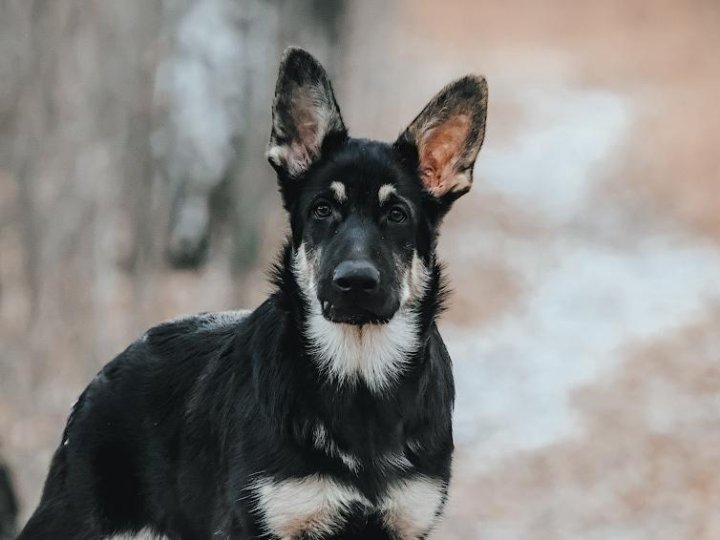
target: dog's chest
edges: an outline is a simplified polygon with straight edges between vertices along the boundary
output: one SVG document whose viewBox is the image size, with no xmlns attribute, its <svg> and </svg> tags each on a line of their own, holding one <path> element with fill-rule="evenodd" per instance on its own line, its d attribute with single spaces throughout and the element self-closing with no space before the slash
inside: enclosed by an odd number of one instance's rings
<svg viewBox="0 0 720 540">
<path fill-rule="evenodd" d="M 442 481 L 419 475 L 401 480 L 389 486 L 373 503 L 353 486 L 342 483 L 332 477 L 317 475 L 278 481 L 267 478 L 257 481 L 252 488 L 255 507 L 259 514 L 266 532 L 285 540 L 304 538 L 322 538 L 341 532 L 352 516 L 375 514 L 387 530 L 400 540 L 410 540 L 424 537 L 432 527 L 442 507 L 445 497 L 445 487 Z"/>
</svg>

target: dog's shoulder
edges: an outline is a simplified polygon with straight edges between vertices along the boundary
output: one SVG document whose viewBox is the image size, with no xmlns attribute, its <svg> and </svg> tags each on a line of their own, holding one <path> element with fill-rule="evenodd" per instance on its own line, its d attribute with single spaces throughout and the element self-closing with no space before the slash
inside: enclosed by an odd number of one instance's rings
<svg viewBox="0 0 720 540">
<path fill-rule="evenodd" d="M 103 428 L 94 425 L 104 419 L 112 418 L 115 426 L 132 426 L 137 431 L 137 422 L 148 422 L 147 418 L 179 419 L 183 415 L 198 379 L 221 354 L 233 345 L 233 341 L 250 312 L 246 311 L 229 311 L 184 316 L 161 323 L 151 328 L 103 367 L 90 383 L 74 406 L 69 419 L 64 440 L 68 437 L 72 425 L 86 424 L 82 431 L 104 434 Z"/>
<path fill-rule="evenodd" d="M 138 398 L 162 395 L 167 391 L 179 396 L 189 391 L 202 371 L 225 350 L 230 347 L 250 312 L 246 311 L 227 311 L 223 312 L 206 312 L 184 316 L 163 322 L 151 328 L 103 367 L 87 388 L 87 394 L 94 401 L 102 396 L 113 395 Z"/>
<path fill-rule="evenodd" d="M 208 360 L 226 347 L 242 329 L 244 323 L 252 312 L 247 310 L 236 311 L 205 312 L 183 316 L 163 322 L 149 329 L 124 352 L 121 356 L 131 363 L 144 363 L 148 367 L 155 362 L 181 363 L 185 360 L 194 361 Z"/>
<path fill-rule="evenodd" d="M 148 343 L 151 347 L 157 347 L 169 342 L 176 341 L 185 342 L 195 340 L 206 341 L 221 338 L 225 335 L 234 333 L 252 312 L 248 310 L 234 310 L 236 311 L 204 312 L 181 316 L 161 323 L 149 329 L 139 341 Z"/>
</svg>

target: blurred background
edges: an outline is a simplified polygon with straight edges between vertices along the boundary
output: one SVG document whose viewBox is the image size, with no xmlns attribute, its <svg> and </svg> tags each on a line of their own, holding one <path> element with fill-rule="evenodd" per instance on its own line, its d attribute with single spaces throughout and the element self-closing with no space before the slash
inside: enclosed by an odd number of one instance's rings
<svg viewBox="0 0 720 540">
<path fill-rule="evenodd" d="M 262 157 L 270 126 L 270 105 L 279 56 L 287 44 L 303 45 L 323 61 L 331 74 L 346 121 L 353 135 L 392 140 L 441 86 L 469 71 L 486 74 L 491 91 L 486 142 L 476 165 L 474 190 L 456 204 L 446 223 L 440 246 L 455 293 L 440 324 L 455 364 L 457 382 L 455 475 L 447 516 L 434 539 L 720 539 L 720 150 L 720 4 L 715 0 L 609 0 L 602 2 L 508 0 L 396 1 L 366 0 L 0 0 L 0 456 L 9 468 L 23 523 L 38 501 L 46 470 L 72 403 L 99 368 L 151 325 L 183 313 L 256 306 L 270 290 L 264 273 L 287 229 L 271 170 Z M 0 524 L 17 513 L 0 471 Z"/>
</svg>

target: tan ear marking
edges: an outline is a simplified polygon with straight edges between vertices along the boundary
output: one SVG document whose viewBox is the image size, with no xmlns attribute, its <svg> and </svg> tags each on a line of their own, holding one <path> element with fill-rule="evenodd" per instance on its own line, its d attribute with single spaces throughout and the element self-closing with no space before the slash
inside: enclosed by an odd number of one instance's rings
<svg viewBox="0 0 720 540">
<path fill-rule="evenodd" d="M 284 53 L 280 66 L 272 110 L 272 129 L 266 153 L 267 158 L 277 169 L 282 170 L 291 177 L 301 176 L 319 157 L 323 143 L 329 135 L 343 135 L 347 133 L 326 72 L 317 60 L 304 50 L 291 48 Z"/>
<path fill-rule="evenodd" d="M 464 145 L 470 130 L 470 118 L 466 113 L 448 118 L 444 123 L 430 129 L 420 140 L 418 151 L 420 162 L 422 164 L 420 172 L 427 190 L 435 194 L 441 194 L 455 187 L 446 186 L 447 182 L 459 173 L 456 169 L 458 161 L 464 150 Z"/>
<path fill-rule="evenodd" d="M 472 174 L 474 163 L 483 141 L 487 108 L 487 85 L 483 76 L 469 75 L 451 83 L 441 90 L 425 107 L 400 136 L 396 143 L 399 148 L 414 147 L 417 154 L 419 176 L 425 190 L 438 199 L 453 192 L 453 200 L 468 191 L 472 184 Z"/>
</svg>

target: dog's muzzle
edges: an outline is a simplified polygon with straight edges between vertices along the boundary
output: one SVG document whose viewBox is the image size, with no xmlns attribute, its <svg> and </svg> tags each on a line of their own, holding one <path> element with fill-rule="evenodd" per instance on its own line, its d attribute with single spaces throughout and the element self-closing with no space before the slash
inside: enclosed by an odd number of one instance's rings
<svg viewBox="0 0 720 540">
<path fill-rule="evenodd" d="M 383 323 L 390 319 L 398 307 L 392 299 L 392 294 L 383 293 L 381 274 L 377 267 L 371 262 L 366 260 L 346 260 L 337 265 L 327 280 L 322 283 L 319 290 L 319 297 L 324 317 L 331 321 L 352 324 Z"/>
</svg>

